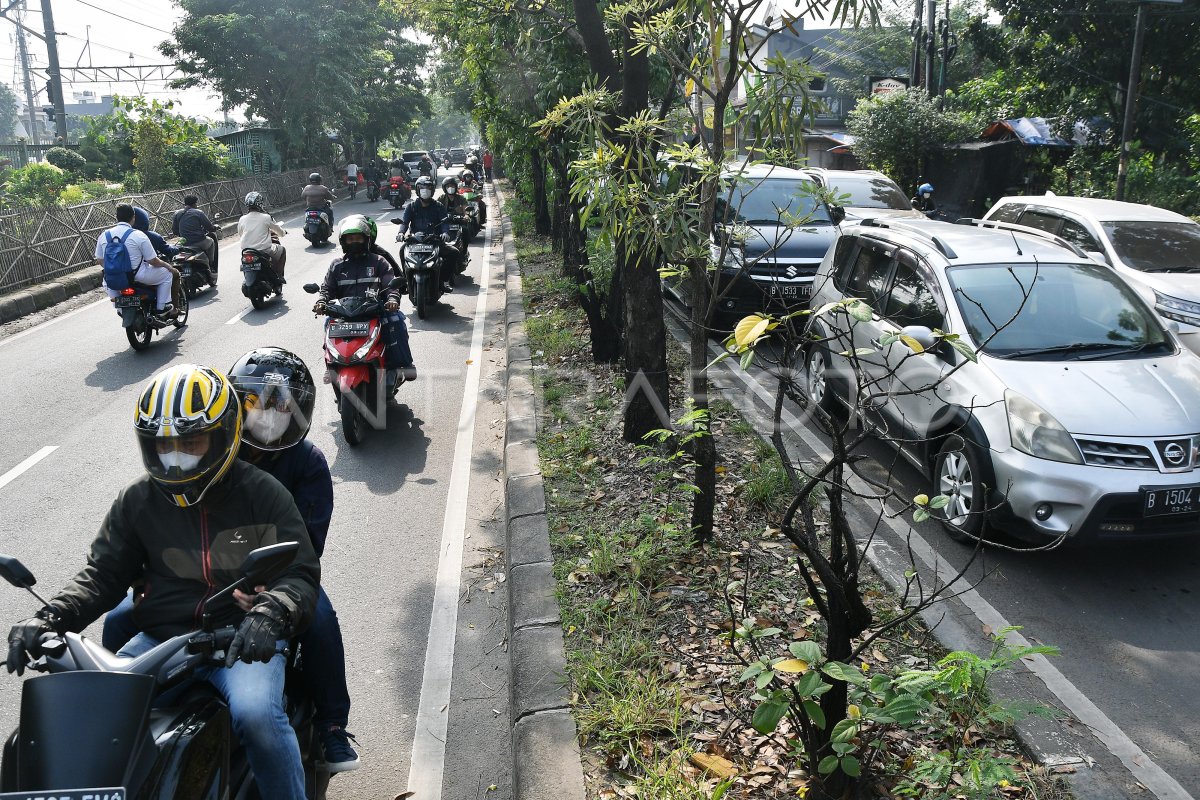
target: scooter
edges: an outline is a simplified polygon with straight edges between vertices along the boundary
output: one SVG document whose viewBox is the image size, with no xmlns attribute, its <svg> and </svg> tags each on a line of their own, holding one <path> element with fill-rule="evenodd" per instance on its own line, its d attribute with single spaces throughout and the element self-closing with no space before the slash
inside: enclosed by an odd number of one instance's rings
<svg viewBox="0 0 1200 800">
<path fill-rule="evenodd" d="M 243 274 L 242 292 L 251 302 L 255 309 L 263 309 L 272 295 L 282 296 L 285 280 L 275 271 L 271 253 L 244 247 L 241 252 L 241 270 Z M 279 244 L 278 237 L 272 234 L 272 243 Z"/>
<path fill-rule="evenodd" d="M 328 200 L 324 207 L 306 209 L 303 236 L 314 246 L 318 247 L 328 243 L 332 234 L 332 226 L 330 221 Z"/>
<path fill-rule="evenodd" d="M 211 264 L 205 251 L 198 246 L 188 246 L 180 240 L 176 243 L 177 250 L 172 259 L 172 265 L 179 271 L 182 288 L 189 298 L 195 298 L 208 287 L 216 287 L 218 265 L 215 258 Z M 211 233 L 207 236 L 213 243 L 214 257 L 219 251 L 216 237 Z"/>
<path fill-rule="evenodd" d="M 116 309 L 120 315 L 130 346 L 136 351 L 145 350 L 149 345 L 154 334 L 168 327 L 180 328 L 186 325 L 189 313 L 189 298 L 187 290 L 180 293 L 177 316 L 170 320 L 165 320 L 154 314 L 157 291 L 157 287 L 136 283 L 134 285 L 121 291 L 113 300 Z"/>
<path fill-rule="evenodd" d="M 356 177 L 352 179 L 347 175 L 346 182 L 350 198 L 355 199 L 358 188 L 358 178 Z"/>
<path fill-rule="evenodd" d="M 447 219 L 450 243 L 459 251 L 460 255 L 455 265 L 456 269 L 450 272 L 452 286 L 455 282 L 454 277 L 455 273 L 460 274 L 466 271 L 469 261 L 468 242 L 465 234 L 467 221 L 462 215 L 452 215 Z"/>
<path fill-rule="evenodd" d="M 341 419 L 343 436 L 350 446 L 356 446 L 363 440 L 368 423 L 379 429 L 385 428 L 387 403 L 394 396 L 404 380 L 402 370 L 386 368 L 382 320 L 383 304 L 380 298 L 369 296 L 344 298 L 327 301 L 325 313 L 327 317 L 324 346 L 325 382 L 332 385 Z M 316 283 L 303 285 L 304 292 L 315 294 L 321 289 Z"/>
<path fill-rule="evenodd" d="M 368 179 L 366 183 L 366 191 L 368 202 L 374 202 L 379 198 L 380 192 L 379 183 L 373 179 Z"/>
<path fill-rule="evenodd" d="M 403 245 L 401 254 L 404 267 L 408 277 L 410 298 L 416 310 L 418 318 L 425 319 L 429 307 L 437 302 L 443 294 L 442 283 L 442 275 L 447 266 L 443 264 L 440 245 L 442 240 L 439 235 L 430 233 L 413 233 L 408 241 Z M 398 217 L 391 220 L 395 224 L 401 224 L 402 220 Z"/>
<path fill-rule="evenodd" d="M 411 190 L 408 186 L 407 182 L 400 176 L 390 178 L 386 192 L 386 198 L 393 208 L 399 209 L 408 200 L 411 195 Z"/>
<path fill-rule="evenodd" d="M 0 772 L 0 797 L 21 800 L 60 798 L 119 800 L 166 800 L 183 797 L 254 798 L 260 797 L 242 747 L 232 729 L 229 711 L 222 697 L 206 682 L 194 682 L 158 706 L 155 699 L 186 681 L 200 667 L 221 665 L 237 628 L 213 624 L 233 606 L 232 592 L 269 582 L 292 562 L 298 545 L 288 541 L 249 552 L 239 571 L 242 578 L 204 601 L 201 629 L 174 637 L 136 658 L 121 658 L 79 634 L 46 634 L 39 643 L 39 657 L 29 666 L 41 674 L 22 683 L 19 726 L 4 744 Z M 286 683 L 287 708 L 304 760 L 307 795 L 314 800 L 324 800 L 330 775 L 319 762 L 311 705 L 290 669 Z M 0 555 L 0 575 L 14 587 L 23 588 L 45 603 L 33 588 L 37 581 L 31 572 L 14 557 Z M 293 646 L 287 654 L 298 667 L 299 653 Z"/>
</svg>

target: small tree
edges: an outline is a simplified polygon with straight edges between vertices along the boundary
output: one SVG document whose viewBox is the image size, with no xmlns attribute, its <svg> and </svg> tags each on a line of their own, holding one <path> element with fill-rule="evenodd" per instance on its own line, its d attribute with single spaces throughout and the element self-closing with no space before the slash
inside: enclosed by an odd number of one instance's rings
<svg viewBox="0 0 1200 800">
<path fill-rule="evenodd" d="M 939 111 L 936 100 L 918 88 L 877 96 L 859 103 L 847 116 L 847 129 L 855 137 L 854 152 L 867 165 L 892 175 L 908 190 L 915 188 L 915 181 L 924 170 L 924 165 L 947 145 L 973 137 L 982 128 L 977 118 L 968 113 Z"/>
<path fill-rule="evenodd" d="M 68 177 L 61 169 L 51 164 L 39 163 L 31 163 L 12 172 L 5 187 L 9 197 L 20 202 L 36 205 L 52 205 L 56 203 L 61 192 L 68 182 Z"/>
<path fill-rule="evenodd" d="M 85 157 L 73 150 L 61 147 L 55 147 L 48 150 L 45 155 L 46 161 L 66 172 L 80 174 L 84 172 L 87 164 Z"/>
</svg>

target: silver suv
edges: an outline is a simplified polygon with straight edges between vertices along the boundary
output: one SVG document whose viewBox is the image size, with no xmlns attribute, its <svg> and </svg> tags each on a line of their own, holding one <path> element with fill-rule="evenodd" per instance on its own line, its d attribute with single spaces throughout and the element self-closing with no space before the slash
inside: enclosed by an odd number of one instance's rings
<svg viewBox="0 0 1200 800">
<path fill-rule="evenodd" d="M 899 445 L 905 456 L 931 477 L 933 493 L 948 495 L 949 503 L 938 514 L 952 536 L 980 537 L 987 521 L 1030 539 L 1200 535 L 1200 362 L 1128 284 L 1073 244 L 1041 231 L 1002 223 L 951 224 L 924 220 L 867 221 L 846 227 L 818 270 L 812 307 L 858 297 L 874 311 L 865 320 L 838 311 L 813 318 L 814 333 L 826 341 L 814 343 L 805 355 L 809 396 L 828 410 L 869 408 L 869 419 Z M 932 333 L 938 330 L 959 335 L 978 360 L 973 360 Z M 894 338 L 901 331 L 917 348 Z"/>
</svg>

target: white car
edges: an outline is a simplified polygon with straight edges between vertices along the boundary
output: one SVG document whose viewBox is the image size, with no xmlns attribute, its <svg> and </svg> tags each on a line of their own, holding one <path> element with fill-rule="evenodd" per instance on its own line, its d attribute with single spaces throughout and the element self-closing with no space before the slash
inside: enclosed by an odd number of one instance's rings
<svg viewBox="0 0 1200 800">
<path fill-rule="evenodd" d="M 1108 264 L 1152 305 L 1160 316 L 1178 323 L 1181 340 L 1192 352 L 1200 353 L 1200 225 L 1183 215 L 1152 206 L 1093 198 L 1050 196 L 1015 196 L 1002 198 L 987 212 L 986 219 L 1029 226 L 1055 234 L 1078 246 L 1098 261 Z"/>
<path fill-rule="evenodd" d="M 823 186 L 830 189 L 836 197 L 848 196 L 843 206 L 848 220 L 902 218 L 925 219 L 925 213 L 915 209 L 898 185 L 883 173 L 872 170 L 836 170 L 810 167 L 805 170 Z"/>
</svg>

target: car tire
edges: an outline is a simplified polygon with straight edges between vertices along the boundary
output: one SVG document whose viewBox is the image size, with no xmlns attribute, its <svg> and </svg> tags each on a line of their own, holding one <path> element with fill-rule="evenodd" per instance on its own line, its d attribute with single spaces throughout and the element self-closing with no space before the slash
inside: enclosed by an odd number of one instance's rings
<svg viewBox="0 0 1200 800">
<path fill-rule="evenodd" d="M 843 409 L 834 394 L 829 378 L 831 359 L 828 349 L 820 344 L 808 348 L 805 363 L 805 392 L 811 403 L 833 417 Z"/>
<path fill-rule="evenodd" d="M 933 490 L 939 495 L 946 495 L 951 499 L 945 507 L 933 511 L 951 538 L 961 542 L 973 543 L 983 537 L 987 514 L 986 486 L 983 481 L 984 467 L 979 448 L 959 435 L 953 433 L 944 440 L 934 460 L 932 475 Z"/>
</svg>

